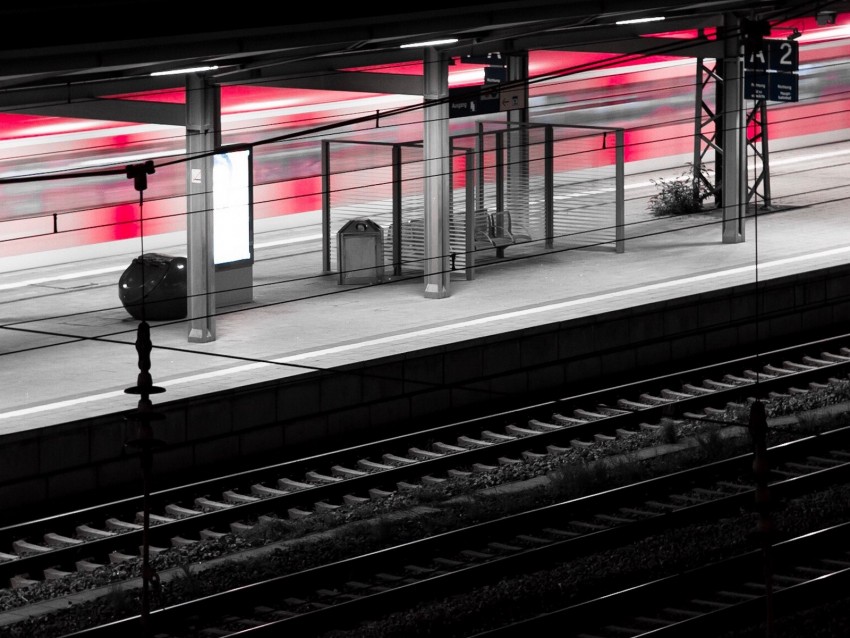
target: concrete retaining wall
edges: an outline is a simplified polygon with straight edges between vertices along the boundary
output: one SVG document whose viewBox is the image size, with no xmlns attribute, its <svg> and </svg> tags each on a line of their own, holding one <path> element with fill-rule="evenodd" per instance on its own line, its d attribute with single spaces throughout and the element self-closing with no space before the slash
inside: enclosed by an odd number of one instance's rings
<svg viewBox="0 0 850 638">
<path fill-rule="evenodd" d="M 374 434 L 389 435 L 468 416 L 484 406 L 503 407 L 565 396 L 591 388 L 699 365 L 718 355 L 742 357 L 806 338 L 818 338 L 843 333 L 850 324 L 850 270 L 850 265 L 706 293 L 386 358 L 341 369 L 221 392 L 199 398 L 155 405 L 167 418 L 155 424 L 155 436 L 166 444 L 154 458 L 155 490 L 171 483 L 246 468 L 253 464 L 277 462 L 313 451 L 351 443 Z M 25 514 L 35 506 L 40 513 L 82 505 L 95 496 L 100 499 L 126 488 L 141 492 L 139 457 L 124 444 L 137 435 L 118 414 L 2 437 L 0 447 L 0 502 L 5 513 Z"/>
</svg>

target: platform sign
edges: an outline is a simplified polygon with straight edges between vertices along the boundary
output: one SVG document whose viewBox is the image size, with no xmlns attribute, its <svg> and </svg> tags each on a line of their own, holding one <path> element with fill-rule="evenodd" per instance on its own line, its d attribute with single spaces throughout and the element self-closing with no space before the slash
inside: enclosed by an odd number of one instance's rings
<svg viewBox="0 0 850 638">
<path fill-rule="evenodd" d="M 767 71 L 758 71 L 747 69 L 745 71 L 745 99 L 764 100 L 769 99 L 769 79 Z"/>
<path fill-rule="evenodd" d="M 481 86 L 461 87 L 449 90 L 450 118 L 471 116 L 496 113 L 500 110 L 498 86 L 494 85 L 494 88 L 483 91 Z"/>
<path fill-rule="evenodd" d="M 798 75 L 795 73 L 775 73 L 770 76 L 768 99 L 773 101 L 798 102 Z"/>
<path fill-rule="evenodd" d="M 503 88 L 500 92 L 499 97 L 501 111 L 510 111 L 525 108 L 526 104 L 526 96 L 524 88 L 519 88 L 507 89 Z"/>
<path fill-rule="evenodd" d="M 799 46 L 796 40 L 766 40 L 759 50 L 751 52 L 745 59 L 745 69 L 785 72 L 797 72 L 799 65 Z"/>
<path fill-rule="evenodd" d="M 764 40 L 762 47 L 746 56 L 744 61 L 745 75 L 745 99 L 765 99 L 775 101 L 794 102 L 798 101 L 798 82 L 799 48 L 797 40 Z"/>
<path fill-rule="evenodd" d="M 494 84 L 491 89 L 483 90 L 481 86 L 469 87 L 463 87 L 449 90 L 450 110 L 450 118 L 457 117 L 463 117 L 495 113 L 525 108 L 526 104 L 524 88 L 502 88 Z"/>
</svg>

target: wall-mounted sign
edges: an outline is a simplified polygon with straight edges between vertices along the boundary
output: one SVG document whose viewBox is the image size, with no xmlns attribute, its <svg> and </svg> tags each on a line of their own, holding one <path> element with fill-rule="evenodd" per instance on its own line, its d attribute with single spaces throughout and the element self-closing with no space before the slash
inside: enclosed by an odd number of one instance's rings
<svg viewBox="0 0 850 638">
<path fill-rule="evenodd" d="M 764 40 L 761 48 L 746 56 L 744 61 L 745 75 L 745 99 L 763 99 L 777 101 L 794 102 L 798 101 L 798 81 L 799 49 L 797 40 Z"/>
</svg>

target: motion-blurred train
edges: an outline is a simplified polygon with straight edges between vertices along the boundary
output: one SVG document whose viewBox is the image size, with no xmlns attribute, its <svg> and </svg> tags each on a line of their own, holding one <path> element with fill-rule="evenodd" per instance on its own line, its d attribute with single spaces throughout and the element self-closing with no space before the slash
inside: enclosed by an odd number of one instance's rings
<svg viewBox="0 0 850 638">
<path fill-rule="evenodd" d="M 170 233 L 186 228 L 186 178 L 184 129 L 178 127 L 0 114 L 0 258 Z M 239 86 L 222 88 L 223 143 L 252 145 L 253 219 L 262 220 L 322 209 L 321 139 L 335 138 L 400 142 L 422 140 L 423 111 L 413 108 L 392 116 L 394 109 L 422 104 L 419 97 Z M 534 51 L 529 53 L 529 114 L 532 123 L 612 126 L 625 128 L 626 162 L 693 153 L 696 110 L 697 67 L 694 58 Z M 799 38 L 799 101 L 768 103 L 770 140 L 834 133 L 836 141 L 850 136 L 850 14 L 839 14 L 833 25 L 818 25 L 813 17 L 773 26 L 771 39 Z M 144 224 L 140 223 L 139 194 L 121 171 L 126 165 L 149 159 L 157 166 L 144 193 Z M 482 83 L 482 65 L 455 64 L 450 69 L 450 87 Z M 117 174 L 9 183 L 3 179 L 95 170 L 114 169 Z M 451 119 L 450 134 L 471 132 L 481 119 L 504 120 L 504 113 Z M 180 93 L 145 98 L 182 103 L 184 96 Z M 266 144 L 262 141 L 300 132 L 299 138 Z"/>
</svg>

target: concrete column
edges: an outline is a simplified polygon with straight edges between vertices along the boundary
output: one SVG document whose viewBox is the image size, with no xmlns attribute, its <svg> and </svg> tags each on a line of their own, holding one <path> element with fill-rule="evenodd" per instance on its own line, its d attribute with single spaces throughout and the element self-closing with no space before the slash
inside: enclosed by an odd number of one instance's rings
<svg viewBox="0 0 850 638">
<path fill-rule="evenodd" d="M 722 239 L 723 243 L 740 243 L 745 241 L 746 189 L 747 184 L 746 169 L 746 113 L 744 107 L 744 78 L 742 46 L 740 37 L 726 37 L 724 56 L 719 67 L 723 87 L 721 108 L 722 112 L 720 137 L 722 142 L 723 158 L 721 181 L 722 194 L 721 199 L 723 212 Z M 728 33 L 739 33 L 740 18 L 729 13 L 724 19 L 724 27 Z"/>
<path fill-rule="evenodd" d="M 528 97 L 528 54 L 524 53 L 508 55 L 507 79 L 512 97 L 519 95 L 519 108 L 511 108 L 507 113 L 507 121 L 512 124 L 508 137 L 507 162 L 507 187 L 505 197 L 505 206 L 514 222 L 530 229 L 529 210 L 529 131 L 525 124 L 529 122 Z"/>
<path fill-rule="evenodd" d="M 215 270 L 213 246 L 213 152 L 220 144 L 220 89 L 216 86 L 209 85 L 202 74 L 188 74 L 186 84 L 186 148 L 190 156 L 202 156 L 187 162 L 187 275 L 189 332 L 188 337 L 189 342 L 210 342 L 216 340 L 215 319 Z"/>
<path fill-rule="evenodd" d="M 450 149 L 449 145 L 448 58 L 433 47 L 426 47 L 424 52 L 425 120 L 424 143 L 425 179 L 425 298 L 444 298 L 450 296 L 450 252 L 449 229 L 451 174 Z"/>
</svg>

